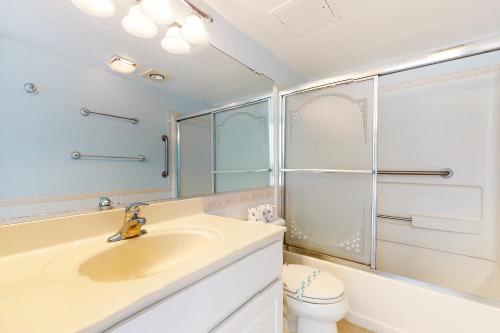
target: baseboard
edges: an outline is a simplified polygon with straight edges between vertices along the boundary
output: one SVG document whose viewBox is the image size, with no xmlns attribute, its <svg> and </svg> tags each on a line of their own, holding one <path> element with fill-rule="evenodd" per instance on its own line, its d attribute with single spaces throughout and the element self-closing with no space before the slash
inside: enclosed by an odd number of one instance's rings
<svg viewBox="0 0 500 333">
<path fill-rule="evenodd" d="M 376 333 L 408 333 L 401 330 L 390 326 L 352 311 L 349 311 L 346 317 L 347 320 L 354 324 L 375 332 Z"/>
</svg>

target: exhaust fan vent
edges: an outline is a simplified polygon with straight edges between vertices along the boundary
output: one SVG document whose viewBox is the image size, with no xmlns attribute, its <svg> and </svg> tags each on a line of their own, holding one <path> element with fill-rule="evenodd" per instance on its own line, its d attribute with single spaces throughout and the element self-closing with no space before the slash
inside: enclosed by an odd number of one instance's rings
<svg viewBox="0 0 500 333">
<path fill-rule="evenodd" d="M 172 79 L 170 77 L 164 73 L 161 72 L 153 69 L 151 69 L 141 74 L 141 77 L 145 78 L 151 81 L 157 82 L 161 82 Z"/>
<path fill-rule="evenodd" d="M 338 12 L 333 3 L 332 0 L 291 0 L 269 11 L 268 14 L 274 16 L 285 31 L 293 37 L 301 37 L 321 29 L 334 23 L 340 19 Z"/>
</svg>

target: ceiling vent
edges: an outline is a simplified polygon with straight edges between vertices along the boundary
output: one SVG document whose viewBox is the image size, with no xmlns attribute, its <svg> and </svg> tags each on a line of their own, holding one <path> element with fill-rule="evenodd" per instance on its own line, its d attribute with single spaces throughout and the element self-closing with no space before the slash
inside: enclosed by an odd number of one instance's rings
<svg viewBox="0 0 500 333">
<path fill-rule="evenodd" d="M 340 17 L 336 8 L 331 0 L 292 0 L 285 3 L 280 6 L 269 11 L 268 14 L 274 16 L 279 22 L 279 23 L 288 34 L 293 37 L 301 37 L 314 32 L 330 25 L 338 21 Z"/>
<path fill-rule="evenodd" d="M 172 79 L 172 78 L 161 72 L 153 69 L 151 69 L 141 74 L 141 77 L 145 78 L 151 81 L 157 82 L 161 82 Z"/>
</svg>

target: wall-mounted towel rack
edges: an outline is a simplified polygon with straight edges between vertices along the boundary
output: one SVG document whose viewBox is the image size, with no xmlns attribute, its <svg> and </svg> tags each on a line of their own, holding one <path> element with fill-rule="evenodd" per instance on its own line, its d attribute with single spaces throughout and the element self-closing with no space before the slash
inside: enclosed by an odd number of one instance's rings
<svg viewBox="0 0 500 333">
<path fill-rule="evenodd" d="M 139 155 L 135 157 L 124 156 L 120 156 L 100 155 L 93 155 L 81 154 L 79 151 L 75 151 L 71 153 L 71 157 L 76 160 L 77 160 L 81 158 L 87 158 L 106 159 L 127 160 L 132 160 L 136 161 L 143 162 L 147 160 L 147 157 L 143 156 L 144 155 Z"/>
<path fill-rule="evenodd" d="M 89 109 L 85 108 L 81 108 L 80 110 L 80 114 L 83 116 L 88 116 L 91 114 L 99 115 L 113 118 L 122 119 L 130 121 L 133 124 L 137 124 L 139 121 L 139 119 L 132 117 L 128 117 L 110 114 L 97 112 L 91 111 Z"/>
<path fill-rule="evenodd" d="M 424 171 L 392 170 L 378 170 L 377 174 L 384 175 L 404 175 L 425 176 L 440 176 L 444 178 L 451 178 L 453 175 L 453 170 L 448 168 L 445 168 L 438 171 Z"/>
</svg>

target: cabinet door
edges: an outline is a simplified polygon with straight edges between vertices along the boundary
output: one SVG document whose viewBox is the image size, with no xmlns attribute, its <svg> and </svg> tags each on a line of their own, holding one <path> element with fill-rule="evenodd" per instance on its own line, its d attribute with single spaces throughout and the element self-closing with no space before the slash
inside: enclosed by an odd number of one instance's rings
<svg viewBox="0 0 500 333">
<path fill-rule="evenodd" d="M 283 292 L 282 281 L 278 280 L 255 297 L 248 303 L 219 326 L 212 332 L 219 333 L 282 333 L 283 305 Z"/>
</svg>

